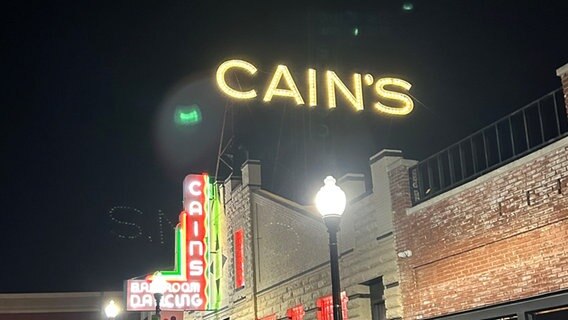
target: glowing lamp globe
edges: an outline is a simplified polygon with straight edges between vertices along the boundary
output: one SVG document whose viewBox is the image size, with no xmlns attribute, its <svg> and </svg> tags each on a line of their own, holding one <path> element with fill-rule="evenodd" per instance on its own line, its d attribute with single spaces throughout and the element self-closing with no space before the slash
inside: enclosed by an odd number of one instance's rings
<svg viewBox="0 0 568 320">
<path fill-rule="evenodd" d="M 105 308 L 104 310 L 107 318 L 112 319 L 117 318 L 115 317 L 119 314 L 120 310 L 119 306 L 115 304 L 116 303 L 112 300 L 110 300 L 108 304 Z"/>
<path fill-rule="evenodd" d="M 324 186 L 320 188 L 316 196 L 315 202 L 317 209 L 324 219 L 334 217 L 339 218 L 343 213 L 345 209 L 346 205 L 346 196 L 344 192 L 340 187 L 335 184 L 337 182 L 333 177 L 329 176 L 324 179 Z"/>
<path fill-rule="evenodd" d="M 167 282 L 162 275 L 161 272 L 156 272 L 153 276 L 152 281 L 150 285 L 150 291 L 155 294 L 158 294 L 163 295 L 167 288 Z"/>
</svg>

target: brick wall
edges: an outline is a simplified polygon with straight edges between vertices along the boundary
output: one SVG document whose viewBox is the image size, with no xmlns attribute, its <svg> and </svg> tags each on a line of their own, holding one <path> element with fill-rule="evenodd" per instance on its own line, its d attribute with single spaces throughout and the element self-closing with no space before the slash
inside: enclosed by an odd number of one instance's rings
<svg viewBox="0 0 568 320">
<path fill-rule="evenodd" d="M 394 224 L 397 251 L 411 250 L 412 257 L 398 259 L 401 276 L 401 286 L 405 319 L 421 319 L 470 310 L 475 308 L 503 303 L 568 289 L 568 175 L 568 137 L 459 187 L 411 208 L 408 184 L 408 165 L 400 163 L 392 167 L 389 173 L 394 214 Z"/>
</svg>

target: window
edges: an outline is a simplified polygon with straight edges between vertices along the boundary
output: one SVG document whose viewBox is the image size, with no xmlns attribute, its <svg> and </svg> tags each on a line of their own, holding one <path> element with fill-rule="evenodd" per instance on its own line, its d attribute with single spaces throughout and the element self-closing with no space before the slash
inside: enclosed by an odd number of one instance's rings
<svg viewBox="0 0 568 320">
<path fill-rule="evenodd" d="M 568 319 L 568 306 L 562 306 L 564 307 L 559 307 L 551 309 L 543 310 L 536 312 L 531 313 L 529 319 L 534 320 L 564 320 Z"/>
<path fill-rule="evenodd" d="M 568 291 L 552 294 L 534 297 L 530 299 L 522 301 L 515 301 L 510 303 L 452 315 L 448 315 L 436 318 L 442 320 L 470 320 L 474 319 L 493 320 L 568 320 L 568 306 L 565 301 L 568 301 Z"/>
<path fill-rule="evenodd" d="M 370 298 L 371 308 L 372 320 L 386 320 L 386 310 L 384 298 L 384 288 L 382 278 L 373 280 L 368 284 L 370 288 Z"/>
</svg>

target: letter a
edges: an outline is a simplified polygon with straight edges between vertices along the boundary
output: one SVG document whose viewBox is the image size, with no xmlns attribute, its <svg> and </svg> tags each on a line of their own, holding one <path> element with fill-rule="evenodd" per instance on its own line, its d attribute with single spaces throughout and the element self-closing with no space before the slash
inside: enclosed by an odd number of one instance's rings
<svg viewBox="0 0 568 320">
<path fill-rule="evenodd" d="M 273 96 L 291 97 L 294 98 L 297 105 L 301 105 L 305 103 L 288 69 L 285 65 L 279 65 L 276 70 L 274 74 L 266 92 L 263 100 L 266 102 L 270 102 Z M 277 88 L 282 78 L 283 76 L 285 81 L 289 89 L 281 89 Z"/>
</svg>

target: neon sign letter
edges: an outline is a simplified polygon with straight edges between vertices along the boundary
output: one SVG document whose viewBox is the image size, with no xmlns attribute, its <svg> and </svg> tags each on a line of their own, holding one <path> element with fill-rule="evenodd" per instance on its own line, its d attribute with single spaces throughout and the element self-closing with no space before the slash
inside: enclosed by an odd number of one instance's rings
<svg viewBox="0 0 568 320">
<path fill-rule="evenodd" d="M 354 107 L 356 111 L 361 111 L 364 109 L 363 102 L 363 97 L 361 79 L 361 75 L 356 73 L 354 74 L 353 79 L 355 90 L 355 95 L 352 94 L 346 86 L 333 71 L 326 71 L 327 86 L 329 103 L 329 108 L 336 108 L 336 101 L 335 88 L 336 86 L 350 104 Z"/>
<path fill-rule="evenodd" d="M 241 60 L 229 60 L 220 65 L 217 71 L 216 75 L 217 83 L 220 89 L 226 94 L 232 97 L 239 99 L 251 99 L 257 96 L 256 90 L 243 91 L 239 91 L 230 87 L 226 81 L 225 75 L 228 70 L 232 68 L 237 68 L 242 69 L 248 72 L 249 74 L 254 75 L 257 71 L 256 67 L 249 63 L 245 61 Z"/>
<path fill-rule="evenodd" d="M 411 84 L 403 80 L 394 78 L 383 78 L 376 81 L 375 87 L 377 94 L 381 97 L 401 102 L 403 106 L 401 107 L 391 107 L 378 102 L 374 106 L 378 111 L 390 114 L 403 115 L 409 114 L 413 109 L 414 105 L 412 99 L 408 95 L 384 89 L 388 85 L 395 87 L 400 87 L 407 91 L 411 89 Z"/>
<path fill-rule="evenodd" d="M 304 101 L 288 69 L 285 65 L 278 65 L 276 70 L 269 85 L 263 100 L 269 103 L 274 95 L 285 97 L 290 97 L 294 98 L 297 105 L 304 104 Z M 283 76 L 285 81 L 289 89 L 279 89 L 278 86 L 282 78 Z"/>
</svg>

